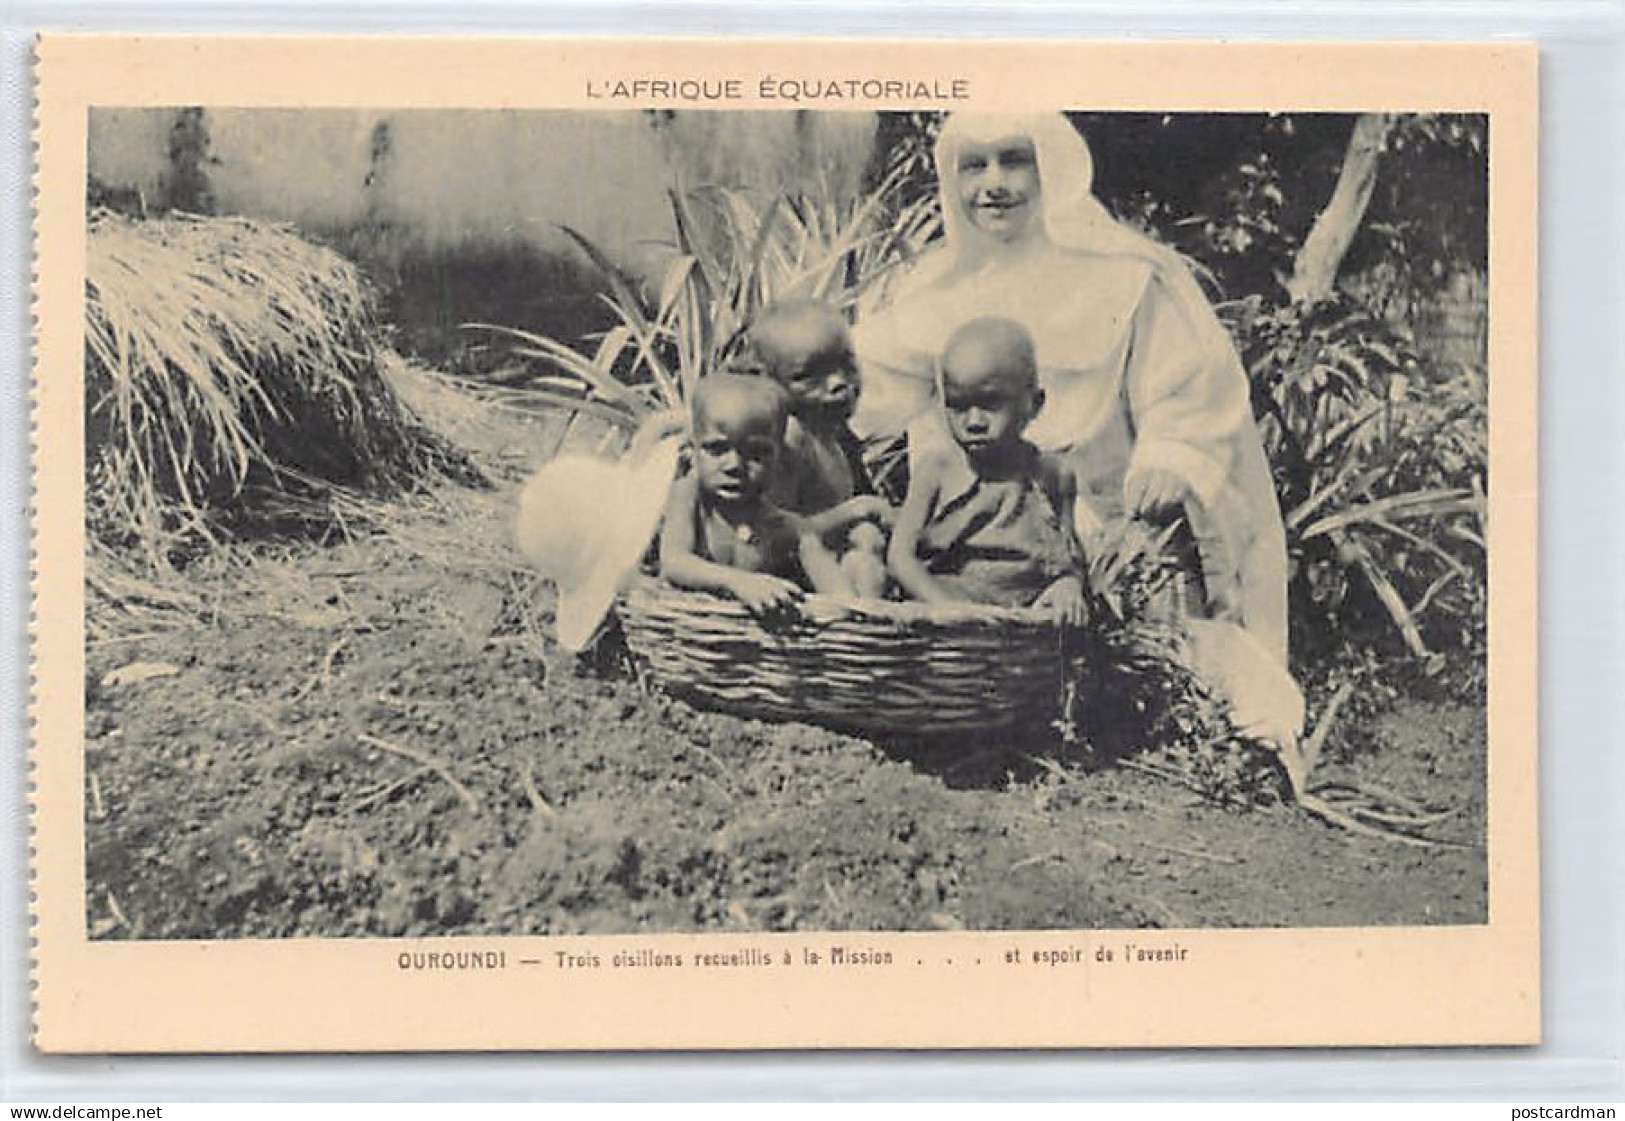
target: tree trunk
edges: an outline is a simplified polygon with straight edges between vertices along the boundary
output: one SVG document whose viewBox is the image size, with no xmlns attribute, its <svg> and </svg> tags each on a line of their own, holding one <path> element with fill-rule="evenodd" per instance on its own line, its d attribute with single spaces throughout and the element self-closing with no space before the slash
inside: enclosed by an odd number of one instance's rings
<svg viewBox="0 0 1625 1121">
<path fill-rule="evenodd" d="M 1296 258 L 1292 277 L 1287 282 L 1288 293 L 1295 304 L 1312 305 L 1331 295 L 1340 265 L 1364 216 L 1376 183 L 1380 155 L 1392 125 L 1392 118 L 1385 114 L 1362 114 L 1356 121 L 1332 197 L 1315 221 Z"/>
<path fill-rule="evenodd" d="M 161 182 L 161 192 L 164 210 L 203 215 L 212 213 L 214 200 L 206 168 L 211 164 L 209 127 L 205 109 L 198 107 L 189 107 L 176 110 L 171 126 L 168 143 L 168 165 Z"/>
</svg>

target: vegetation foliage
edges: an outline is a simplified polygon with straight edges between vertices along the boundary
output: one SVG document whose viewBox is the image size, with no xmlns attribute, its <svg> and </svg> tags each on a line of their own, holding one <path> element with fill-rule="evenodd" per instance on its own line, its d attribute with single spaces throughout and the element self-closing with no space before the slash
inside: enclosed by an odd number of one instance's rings
<svg viewBox="0 0 1625 1121">
<path fill-rule="evenodd" d="M 88 528 L 97 543 L 137 556 L 147 569 L 165 570 L 247 520 L 260 525 L 331 521 L 334 490 L 379 491 L 401 486 L 428 471 L 458 466 L 458 457 L 411 423 L 378 367 L 372 295 L 350 263 L 285 228 L 244 219 L 171 215 L 163 219 L 133 220 L 103 211 L 90 218 L 87 251 L 85 364 Z"/>
<path fill-rule="evenodd" d="M 819 298 L 849 309 L 889 272 L 918 253 L 934 235 L 939 219 L 929 198 L 899 203 L 905 173 L 896 169 L 865 196 L 845 202 L 817 192 L 763 199 L 741 190 L 710 186 L 670 192 L 675 250 L 657 287 L 642 285 L 624 273 L 601 248 L 572 228 L 565 231 L 604 278 L 604 299 L 614 323 L 585 349 L 511 326 L 474 324 L 509 345 L 511 355 L 524 364 L 508 380 L 576 417 L 593 418 L 626 436 L 651 414 L 683 406 L 697 378 L 737 357 L 744 330 L 760 308 L 779 298 Z"/>
<path fill-rule="evenodd" d="M 1450 667 L 1477 678 L 1483 651 L 1487 461 L 1487 380 L 1482 336 L 1455 347 L 1426 332 L 1458 279 L 1483 277 L 1487 261 L 1487 123 L 1481 115 L 1413 114 L 1389 118 L 1373 191 L 1341 264 L 1334 293 L 1323 301 L 1294 302 L 1288 290 L 1299 252 L 1329 198 L 1346 155 L 1355 119 L 1344 115 L 1288 114 L 1252 117 L 1081 114 L 1075 119 L 1095 148 L 1099 194 L 1122 216 L 1192 259 L 1237 341 L 1252 380 L 1254 405 L 1276 477 L 1295 572 L 1291 589 L 1294 655 L 1302 664 L 1343 657 L 1355 647 L 1402 654 L 1436 672 L 1451 653 Z"/>
</svg>

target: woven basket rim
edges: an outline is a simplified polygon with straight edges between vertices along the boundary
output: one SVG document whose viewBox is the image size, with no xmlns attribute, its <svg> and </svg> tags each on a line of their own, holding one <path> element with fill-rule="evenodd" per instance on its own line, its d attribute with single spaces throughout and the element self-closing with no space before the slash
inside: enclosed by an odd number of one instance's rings
<svg viewBox="0 0 1625 1121">
<path fill-rule="evenodd" d="M 1024 629 L 1060 629 L 1060 624 L 1048 610 L 1032 607 L 1017 608 L 973 603 L 932 604 L 916 601 L 905 602 L 838 597 L 808 592 L 799 599 L 800 613 L 810 618 L 862 617 L 902 624 L 926 624 L 938 626 L 961 624 L 1018 626 Z M 708 613 L 753 618 L 749 610 L 737 600 L 705 591 L 680 588 L 659 577 L 640 573 L 630 581 L 623 595 L 623 607 L 634 591 L 670 602 L 686 602 L 703 606 Z"/>
</svg>

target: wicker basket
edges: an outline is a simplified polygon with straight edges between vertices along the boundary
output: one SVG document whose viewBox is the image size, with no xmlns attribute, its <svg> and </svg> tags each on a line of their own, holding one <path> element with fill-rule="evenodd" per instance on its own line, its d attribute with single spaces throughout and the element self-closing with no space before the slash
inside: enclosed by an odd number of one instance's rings
<svg viewBox="0 0 1625 1121">
<path fill-rule="evenodd" d="M 698 704 L 758 718 L 807 721 L 862 735 L 942 736 L 997 731 L 1053 719 L 1062 695 L 1061 631 L 1046 612 L 971 605 L 936 606 L 869 601 L 851 603 L 812 594 L 803 599 L 798 617 L 768 626 L 734 600 L 679 589 L 653 578 L 639 576 L 627 590 L 620 611 L 628 646 L 663 687 Z"/>
</svg>

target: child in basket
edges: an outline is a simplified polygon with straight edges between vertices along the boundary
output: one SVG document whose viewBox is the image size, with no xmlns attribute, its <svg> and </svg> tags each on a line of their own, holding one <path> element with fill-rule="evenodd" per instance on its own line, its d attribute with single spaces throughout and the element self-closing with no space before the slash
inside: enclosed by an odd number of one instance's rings
<svg viewBox="0 0 1625 1121">
<path fill-rule="evenodd" d="M 769 486 L 784 454 L 790 400 L 782 388 L 765 377 L 718 372 L 699 380 L 691 405 L 692 469 L 675 482 L 668 498 L 659 540 L 660 574 L 677 586 L 731 595 L 760 615 L 788 609 L 800 596 L 805 582 L 818 591 L 833 591 L 821 583 L 820 575 L 840 570 L 822 540 L 838 525 L 834 515 L 803 517 L 780 507 L 769 494 Z"/>
<path fill-rule="evenodd" d="M 829 304 L 811 300 L 792 300 L 770 305 L 757 316 L 748 333 L 748 350 L 761 372 L 785 389 L 790 409 L 783 460 L 768 490 L 774 504 L 796 515 L 818 516 L 833 549 L 807 557 L 813 567 L 808 574 L 821 591 L 874 598 L 884 595 L 887 581 L 884 558 L 885 532 L 892 510 L 876 495 L 861 458 L 861 445 L 848 425 L 857 401 L 860 381 L 847 324 Z"/>
<path fill-rule="evenodd" d="M 955 446 L 924 454 L 916 465 L 890 540 L 889 557 L 892 575 L 911 597 L 928 602 L 970 601 L 1007 606 L 1040 606 L 1073 625 L 1086 623 L 1087 607 L 1071 513 L 1077 491 L 1071 473 L 1058 459 L 1042 454 L 1022 434 L 1043 404 L 1032 338 L 1023 327 L 1011 320 L 991 317 L 970 321 L 950 336 L 940 361 L 942 407 Z"/>
</svg>

